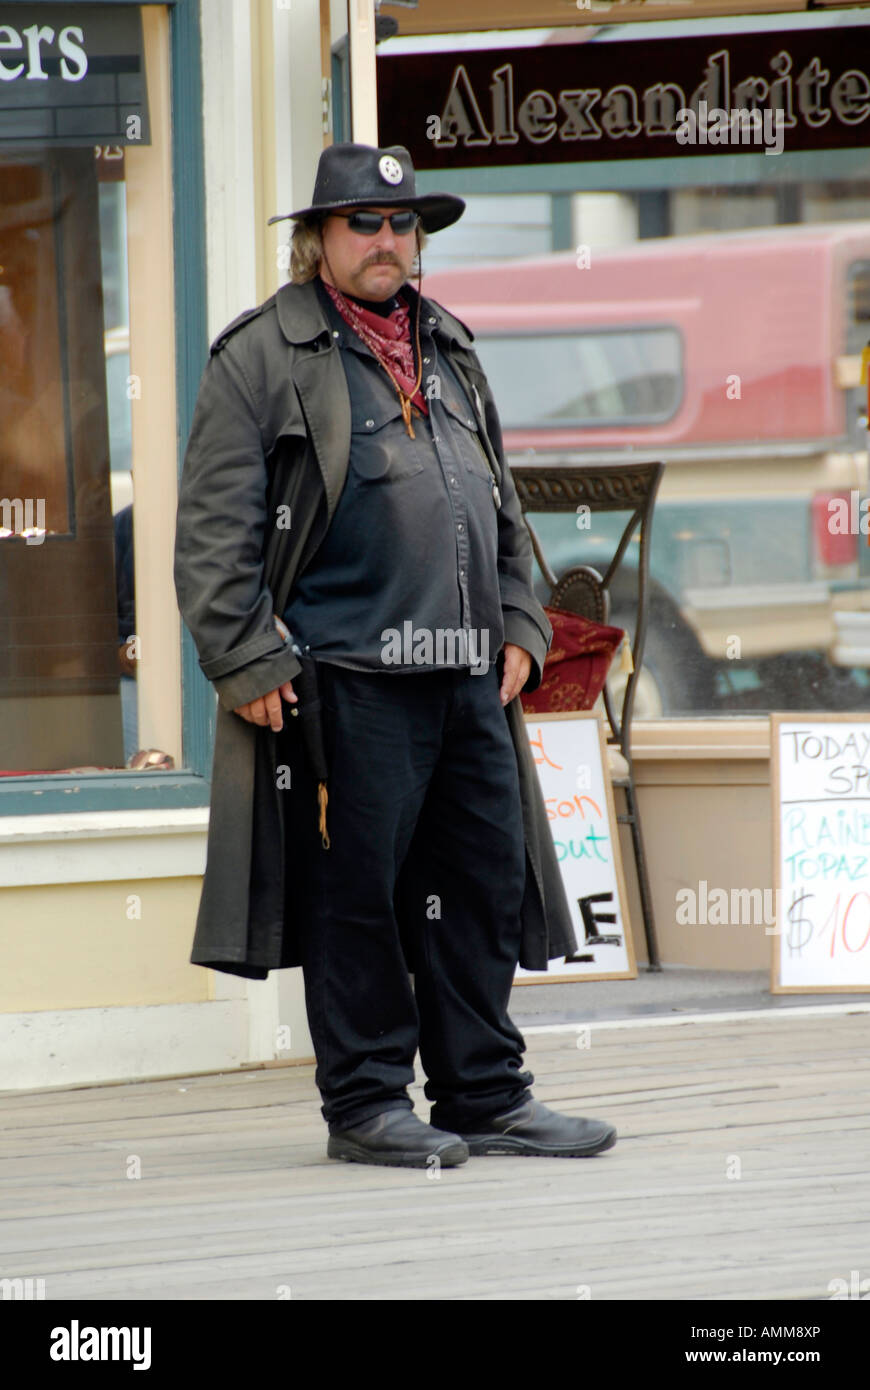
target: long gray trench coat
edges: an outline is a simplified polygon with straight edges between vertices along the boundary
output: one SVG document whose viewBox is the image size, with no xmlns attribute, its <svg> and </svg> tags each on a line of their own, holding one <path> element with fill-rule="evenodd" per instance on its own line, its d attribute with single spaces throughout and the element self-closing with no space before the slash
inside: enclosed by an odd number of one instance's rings
<svg viewBox="0 0 870 1390">
<path fill-rule="evenodd" d="M 288 283 L 262 305 L 239 317 L 216 338 L 200 386 L 180 485 L 174 571 L 179 607 L 196 645 L 201 669 L 218 692 L 207 862 L 190 961 L 218 970 L 263 980 L 271 969 L 300 964 L 293 919 L 293 845 L 285 846 L 277 736 L 231 712 L 298 675 L 299 662 L 274 619 L 283 613 L 292 585 L 325 536 L 347 475 L 352 417 L 345 373 L 313 285 Z M 538 686 L 553 631 L 531 588 L 531 544 L 503 450 L 498 416 L 468 329 L 425 295 L 421 306 L 441 352 L 446 352 L 477 411 L 480 436 L 493 464 L 503 500 L 499 518 L 499 573 L 506 639 L 531 651 L 533 663 L 526 689 Z M 518 696 L 505 709 L 517 756 L 528 870 L 523 901 L 521 965 L 535 970 L 576 949 L 576 941 Z"/>
</svg>

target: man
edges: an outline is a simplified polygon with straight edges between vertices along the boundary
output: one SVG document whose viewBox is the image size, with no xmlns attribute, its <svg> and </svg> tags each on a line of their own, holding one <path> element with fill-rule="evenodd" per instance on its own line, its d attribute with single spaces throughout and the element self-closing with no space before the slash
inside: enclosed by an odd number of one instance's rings
<svg viewBox="0 0 870 1390">
<path fill-rule="evenodd" d="M 416 195 L 413 165 L 405 148 L 338 144 L 321 155 L 312 205 L 294 213 L 292 283 L 229 326 L 213 344 L 188 443 L 179 503 L 175 574 L 179 605 L 220 698 L 214 760 L 208 862 L 191 960 L 262 979 L 270 968 L 301 963 L 330 1158 L 386 1165 L 455 1166 L 478 1152 L 585 1157 L 613 1146 L 616 1131 L 606 1123 L 557 1115 L 531 1097 L 520 1035 L 506 1012 L 517 960 L 536 968 L 574 948 L 571 924 L 517 698 L 538 685 L 552 630 L 531 588 L 531 547 L 501 443 L 497 415 L 467 328 L 407 282 L 424 235 L 458 220 L 465 202 L 449 194 Z M 293 681 L 311 661 L 317 672 L 326 768 L 317 769 L 302 727 L 317 701 L 301 702 Z M 414 1115 L 407 1090 L 418 1045 L 432 1108 L 429 1125 Z"/>
</svg>

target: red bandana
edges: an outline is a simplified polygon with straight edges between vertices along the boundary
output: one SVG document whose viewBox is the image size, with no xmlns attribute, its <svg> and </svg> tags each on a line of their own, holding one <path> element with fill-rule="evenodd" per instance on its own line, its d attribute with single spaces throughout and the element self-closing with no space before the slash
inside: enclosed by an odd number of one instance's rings
<svg viewBox="0 0 870 1390">
<path fill-rule="evenodd" d="M 381 315 L 349 299 L 324 280 L 323 284 L 340 314 L 377 357 L 387 362 L 391 371 L 406 394 L 413 389 L 416 379 L 413 348 L 411 339 L 409 306 L 402 296 L 398 296 L 398 307 L 388 316 Z M 422 393 L 422 384 L 411 400 L 423 413 L 428 414 L 428 408 Z"/>
</svg>

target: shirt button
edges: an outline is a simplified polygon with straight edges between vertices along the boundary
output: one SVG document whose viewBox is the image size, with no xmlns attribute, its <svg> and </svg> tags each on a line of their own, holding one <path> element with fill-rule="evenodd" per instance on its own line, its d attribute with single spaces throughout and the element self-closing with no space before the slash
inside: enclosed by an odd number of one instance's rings
<svg viewBox="0 0 870 1390">
<path fill-rule="evenodd" d="M 430 360 L 430 358 L 428 357 L 424 357 L 423 362 L 424 360 L 424 364 L 429 364 Z"/>
<path fill-rule="evenodd" d="M 468 426 L 473 428 L 475 423 L 473 419 L 468 419 L 467 418 L 466 423 Z"/>
<path fill-rule="evenodd" d="M 428 319 L 429 324 L 433 325 L 436 324 L 437 320 L 435 317 L 430 316 Z"/>
<path fill-rule="evenodd" d="M 459 532 L 463 531 L 463 524 L 458 522 L 457 529 Z"/>
<path fill-rule="evenodd" d="M 367 428 L 372 428 L 374 425 L 374 419 L 367 419 L 365 423 Z"/>
<path fill-rule="evenodd" d="M 441 437 L 436 435 L 433 437 L 435 443 L 441 442 Z"/>
<path fill-rule="evenodd" d="M 457 480 L 455 476 L 451 476 L 450 481 L 453 486 L 457 485 Z"/>
<path fill-rule="evenodd" d="M 332 330 L 332 336 L 335 338 L 339 338 L 340 334 L 338 330 Z"/>
<path fill-rule="evenodd" d="M 465 578 L 465 571 L 464 569 L 460 569 L 459 573 L 461 578 Z"/>
</svg>

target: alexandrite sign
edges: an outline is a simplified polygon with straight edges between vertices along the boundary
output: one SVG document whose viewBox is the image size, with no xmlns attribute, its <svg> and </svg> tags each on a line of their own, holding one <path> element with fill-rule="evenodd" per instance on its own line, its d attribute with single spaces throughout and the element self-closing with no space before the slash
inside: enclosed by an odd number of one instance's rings
<svg viewBox="0 0 870 1390">
<path fill-rule="evenodd" d="M 556 43 L 539 46 L 377 56 L 380 143 L 402 138 L 418 168 L 432 169 L 705 154 L 719 141 L 677 142 L 681 110 L 733 111 L 767 111 L 776 117 L 786 151 L 860 147 L 870 143 L 870 26 L 859 25 L 680 38 Z M 754 148 L 748 140 L 737 153 Z"/>
</svg>

